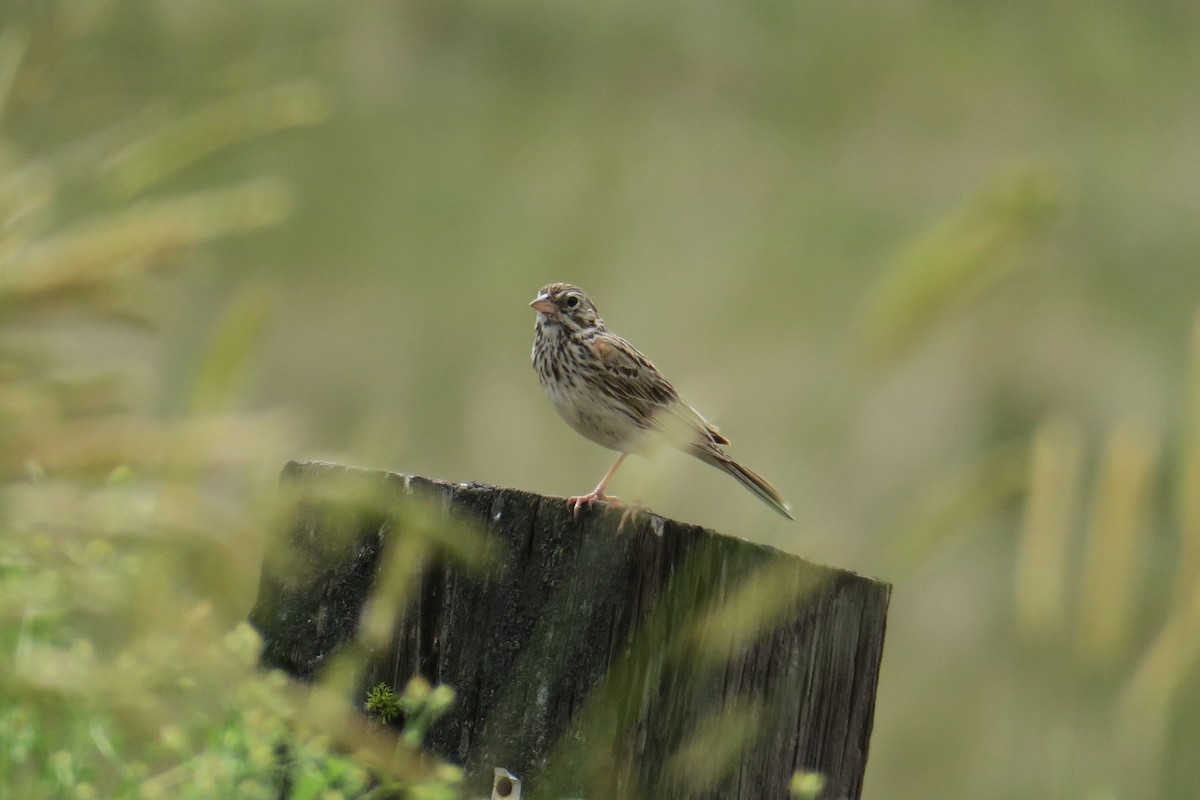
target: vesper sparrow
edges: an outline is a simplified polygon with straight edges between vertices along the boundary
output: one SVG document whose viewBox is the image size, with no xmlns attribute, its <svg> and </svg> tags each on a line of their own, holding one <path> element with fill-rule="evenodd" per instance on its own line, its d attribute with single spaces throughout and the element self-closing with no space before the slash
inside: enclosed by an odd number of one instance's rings
<svg viewBox="0 0 1200 800">
<path fill-rule="evenodd" d="M 604 494 L 604 488 L 629 453 L 646 453 L 664 442 L 730 474 L 779 513 L 791 519 L 790 507 L 767 481 L 729 457 L 721 447 L 730 442 L 680 397 L 675 389 L 646 356 L 624 339 L 608 331 L 590 298 L 580 288 L 563 282 L 546 285 L 530 305 L 537 313 L 532 360 L 540 381 L 554 408 L 575 431 L 595 442 L 621 454 L 590 494 L 567 498 L 577 517 L 581 507 L 600 501 L 620 505 L 620 499 Z"/>
</svg>

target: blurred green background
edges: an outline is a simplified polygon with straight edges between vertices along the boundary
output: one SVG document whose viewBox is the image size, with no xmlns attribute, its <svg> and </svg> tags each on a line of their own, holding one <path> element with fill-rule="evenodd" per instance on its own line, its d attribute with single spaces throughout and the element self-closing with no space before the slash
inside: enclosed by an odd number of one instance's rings
<svg viewBox="0 0 1200 800">
<path fill-rule="evenodd" d="M 546 403 L 529 364 L 535 290 L 556 279 L 584 286 L 613 330 L 634 341 L 733 442 L 732 455 L 768 477 L 794 505 L 798 523 L 782 521 L 726 477 L 678 454 L 629 461 L 611 487 L 664 513 L 895 583 L 865 796 L 873 798 L 1195 797 L 1200 777 L 1193 755 L 1200 742 L 1200 332 L 1200 6 L 1192 2 L 823 2 L 563 3 L 177 0 L 8 2 L 0 14 L 0 257 L 7 259 L 6 298 L 23 297 L 32 241 L 62 230 L 97 262 L 71 272 L 108 317 L 86 325 L 74 288 L 5 323 L 5 332 L 72 354 L 73 373 L 133 376 L 121 403 L 133 420 L 177 420 L 216 410 L 246 414 L 245 426 L 211 440 L 217 459 L 244 463 L 263 482 L 288 458 L 317 458 L 562 495 L 586 492 L 610 464 L 610 454 L 569 431 Z M 126 220 L 125 242 L 147 214 L 163 213 L 157 233 L 105 252 L 89 220 Z M 228 550 L 244 579 L 230 604 L 248 610 L 259 550 Z M 173 199 L 200 196 L 204 211 L 176 208 Z M 53 474 L 53 457 L 20 462 Z"/>
</svg>

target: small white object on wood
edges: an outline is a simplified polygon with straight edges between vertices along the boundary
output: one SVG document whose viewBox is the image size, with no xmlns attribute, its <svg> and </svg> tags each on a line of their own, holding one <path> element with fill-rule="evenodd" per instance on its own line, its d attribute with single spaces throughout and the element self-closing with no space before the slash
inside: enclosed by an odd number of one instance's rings
<svg viewBox="0 0 1200 800">
<path fill-rule="evenodd" d="M 494 779 L 491 800 L 521 800 L 521 780 L 502 767 L 495 767 L 494 772 Z"/>
</svg>

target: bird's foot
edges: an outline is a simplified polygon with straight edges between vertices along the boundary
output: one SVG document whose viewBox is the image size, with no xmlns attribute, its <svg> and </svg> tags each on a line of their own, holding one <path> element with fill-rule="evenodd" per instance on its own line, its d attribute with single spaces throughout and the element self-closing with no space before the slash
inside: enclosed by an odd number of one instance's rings
<svg viewBox="0 0 1200 800">
<path fill-rule="evenodd" d="M 649 507 L 641 504 L 640 500 L 636 500 L 631 504 L 622 504 L 624 507 L 616 532 L 620 534 L 628 521 L 636 521 L 637 516 L 642 513 L 650 511 Z"/>
<path fill-rule="evenodd" d="M 597 489 L 586 495 L 578 496 L 574 496 L 567 498 L 567 503 L 568 507 L 572 508 L 574 518 L 578 520 L 580 512 L 585 506 L 589 507 L 595 503 L 603 503 L 616 508 L 623 508 L 626 506 L 625 502 L 618 497 L 604 494 L 601 490 Z"/>
<path fill-rule="evenodd" d="M 589 507 L 596 503 L 602 503 L 611 508 L 622 509 L 622 513 L 617 528 L 617 534 L 621 533 L 627 523 L 636 519 L 639 514 L 649 511 L 649 507 L 642 505 L 639 500 L 631 504 L 618 497 L 611 495 L 607 495 L 597 490 L 586 495 L 569 497 L 567 501 L 568 507 L 572 508 L 574 518 L 578 520 L 580 512 L 585 506 Z"/>
</svg>

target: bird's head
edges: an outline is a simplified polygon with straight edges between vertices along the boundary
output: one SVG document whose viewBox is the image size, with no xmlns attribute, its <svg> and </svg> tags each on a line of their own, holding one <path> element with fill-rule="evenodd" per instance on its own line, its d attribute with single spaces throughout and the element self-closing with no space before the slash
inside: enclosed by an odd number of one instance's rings
<svg viewBox="0 0 1200 800">
<path fill-rule="evenodd" d="M 572 331 L 593 328 L 603 328 L 604 322 L 599 316 L 595 307 L 584 291 L 573 285 L 564 283 L 553 283 L 542 288 L 536 297 L 529 305 L 538 312 L 538 324 L 548 323 L 561 325 Z"/>
</svg>

